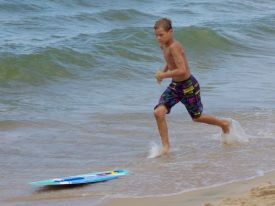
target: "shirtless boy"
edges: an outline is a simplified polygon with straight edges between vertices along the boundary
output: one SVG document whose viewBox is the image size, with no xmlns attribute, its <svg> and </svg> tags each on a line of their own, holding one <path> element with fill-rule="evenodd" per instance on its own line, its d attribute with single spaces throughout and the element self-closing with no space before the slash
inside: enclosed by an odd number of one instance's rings
<svg viewBox="0 0 275 206">
<path fill-rule="evenodd" d="M 173 36 L 172 21 L 166 18 L 162 18 L 156 22 L 154 27 L 156 38 L 163 52 L 164 57 L 166 61 L 166 64 L 163 71 L 157 71 L 155 77 L 159 84 L 165 78 L 172 78 L 172 82 L 170 84 L 160 97 L 159 101 L 154 110 L 154 114 L 163 145 L 162 154 L 168 154 L 170 146 L 167 125 L 165 116 L 170 112 L 172 107 L 180 101 L 184 104 L 193 121 L 198 122 L 219 126 L 222 129 L 223 133 L 229 133 L 230 122 L 228 120 L 220 119 L 210 115 L 202 113 L 203 111 L 203 107 L 200 96 L 200 88 L 199 84 L 195 78 L 191 73 L 184 50 L 180 42 L 176 41 Z"/>
</svg>

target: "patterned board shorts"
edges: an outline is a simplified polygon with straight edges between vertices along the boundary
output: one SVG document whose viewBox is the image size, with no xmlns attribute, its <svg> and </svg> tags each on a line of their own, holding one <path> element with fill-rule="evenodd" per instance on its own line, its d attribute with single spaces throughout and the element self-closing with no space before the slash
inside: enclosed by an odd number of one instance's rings
<svg viewBox="0 0 275 206">
<path fill-rule="evenodd" d="M 192 118 L 197 118 L 202 114 L 203 108 L 203 107 L 200 96 L 200 88 L 199 84 L 195 78 L 191 75 L 189 79 L 179 82 L 172 81 L 165 91 L 164 91 L 159 100 L 159 103 L 155 106 L 155 110 L 159 105 L 165 105 L 168 111 L 167 113 L 170 113 L 171 108 L 175 105 L 180 101 L 184 104 L 188 112 Z"/>
</svg>

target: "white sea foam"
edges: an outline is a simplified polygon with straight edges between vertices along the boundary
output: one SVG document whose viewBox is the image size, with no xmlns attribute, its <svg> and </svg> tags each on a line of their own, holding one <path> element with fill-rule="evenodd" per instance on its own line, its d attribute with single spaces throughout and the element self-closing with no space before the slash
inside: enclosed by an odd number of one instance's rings
<svg viewBox="0 0 275 206">
<path fill-rule="evenodd" d="M 161 155 L 161 149 L 159 145 L 154 142 L 152 142 L 151 145 L 149 153 L 147 157 L 148 158 L 155 158 Z"/>
<path fill-rule="evenodd" d="M 262 170 L 258 169 L 257 171 L 256 169 L 256 174 L 260 176 L 262 176 L 266 173 Z"/>
<path fill-rule="evenodd" d="M 221 139 L 222 143 L 227 144 L 231 144 L 240 143 L 249 142 L 250 136 L 246 134 L 244 130 L 239 122 L 233 119 L 227 119 L 231 121 L 230 129 L 230 133 L 228 134 L 221 134 Z"/>
</svg>

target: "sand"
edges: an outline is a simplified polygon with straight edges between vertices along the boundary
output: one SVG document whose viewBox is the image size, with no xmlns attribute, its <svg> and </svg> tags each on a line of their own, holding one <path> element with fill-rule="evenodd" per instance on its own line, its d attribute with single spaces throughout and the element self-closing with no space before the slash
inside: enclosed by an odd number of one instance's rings
<svg viewBox="0 0 275 206">
<path fill-rule="evenodd" d="M 119 198 L 106 200 L 106 202 L 101 204 L 101 206 L 141 206 L 139 205 L 146 206 L 205 206 L 275 206 L 275 171 L 265 174 L 265 175 L 248 180 L 246 180 L 230 183 L 220 186 L 203 189 L 198 190 L 175 195 L 158 197 L 130 198 Z"/>
</svg>

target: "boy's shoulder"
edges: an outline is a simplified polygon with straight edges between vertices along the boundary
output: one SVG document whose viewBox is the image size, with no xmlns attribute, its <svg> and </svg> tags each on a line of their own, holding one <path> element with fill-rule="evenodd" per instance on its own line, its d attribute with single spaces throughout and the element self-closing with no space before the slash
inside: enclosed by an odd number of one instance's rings
<svg viewBox="0 0 275 206">
<path fill-rule="evenodd" d="M 173 47 L 177 47 L 182 48 L 183 47 L 181 43 L 179 41 L 175 40 L 171 45 Z"/>
<path fill-rule="evenodd" d="M 182 45 L 179 41 L 175 41 L 169 46 L 170 50 L 184 50 Z"/>
</svg>

